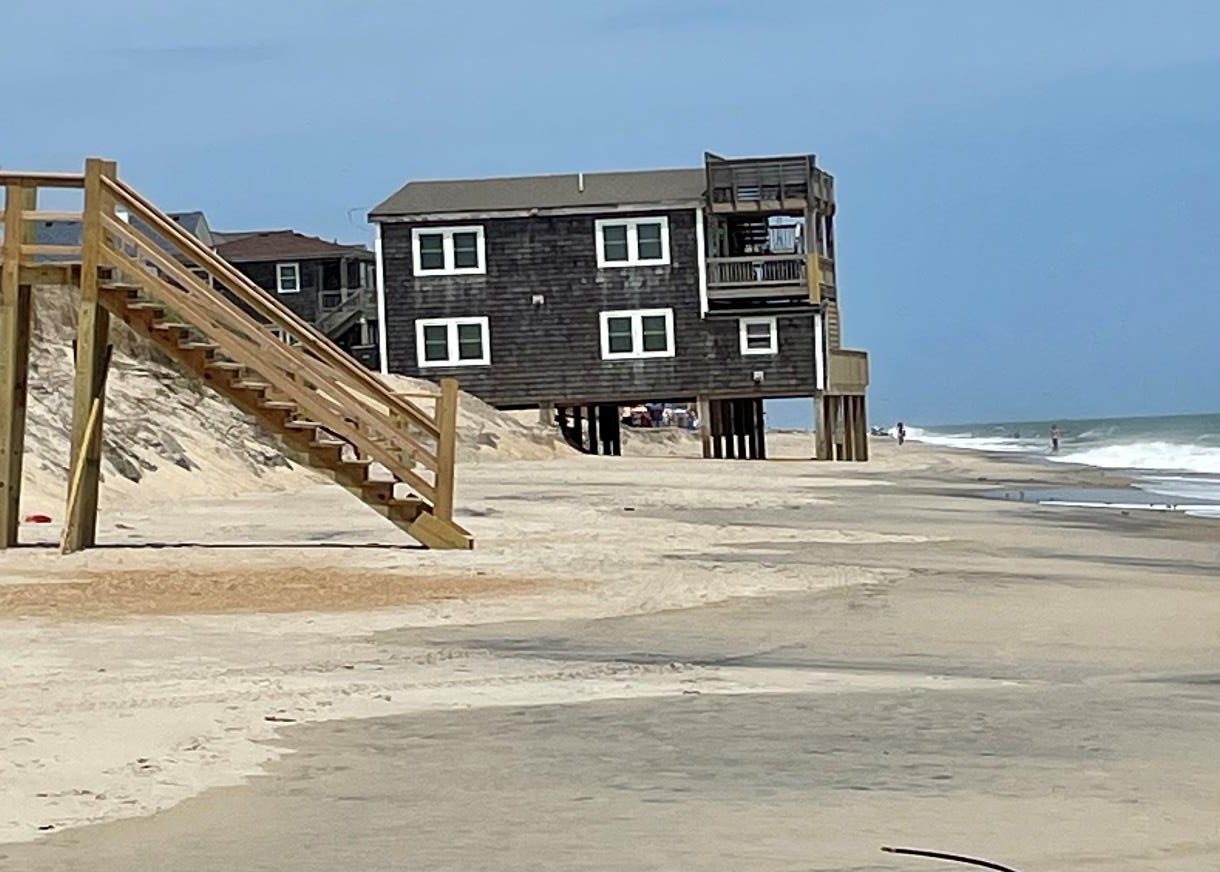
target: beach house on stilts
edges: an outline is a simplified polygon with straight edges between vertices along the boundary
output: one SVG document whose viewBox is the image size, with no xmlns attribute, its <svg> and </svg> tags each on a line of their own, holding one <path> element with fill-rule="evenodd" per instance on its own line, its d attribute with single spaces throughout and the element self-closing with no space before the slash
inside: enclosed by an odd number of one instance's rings
<svg viewBox="0 0 1220 872">
<path fill-rule="evenodd" d="M 840 295 L 836 274 L 834 181 L 810 155 L 733 159 L 706 154 L 702 168 L 410 182 L 370 212 L 377 229 L 380 358 L 386 371 L 427 378 L 461 374 L 463 387 L 495 406 L 508 409 L 538 408 L 586 452 L 619 454 L 621 409 L 644 402 L 697 406 L 705 457 L 759 459 L 766 457 L 765 399 L 812 397 L 817 423 L 815 454 L 820 459 L 867 460 L 868 355 L 841 347 Z"/>
</svg>

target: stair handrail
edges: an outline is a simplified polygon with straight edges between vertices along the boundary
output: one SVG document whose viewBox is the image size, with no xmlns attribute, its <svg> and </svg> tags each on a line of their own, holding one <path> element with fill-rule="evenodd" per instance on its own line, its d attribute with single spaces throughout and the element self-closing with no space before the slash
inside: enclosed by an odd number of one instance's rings
<svg viewBox="0 0 1220 872">
<path fill-rule="evenodd" d="M 298 403 L 304 413 L 383 464 L 395 475 L 430 501 L 436 501 L 436 487 L 403 464 L 402 460 L 368 434 L 363 432 L 345 407 L 328 408 L 326 395 L 315 388 L 309 388 L 294 376 L 293 371 L 306 370 L 303 374 L 311 381 L 325 385 L 330 375 L 292 354 L 289 346 L 265 333 L 256 321 L 220 294 L 205 285 L 191 272 L 125 222 L 103 214 L 103 228 L 137 247 L 146 248 L 144 255 L 183 287 L 177 287 L 141 268 L 141 259 L 103 245 L 100 258 L 116 268 L 132 274 L 140 281 L 155 281 L 161 294 L 213 339 L 222 331 L 229 346 L 240 349 L 236 362 L 257 371 L 278 390 Z M 435 473 L 439 465 L 435 456 L 402 432 L 389 429 L 389 435 L 409 443 L 404 447 Z M 216 329 L 210 332 L 200 325 L 212 323 Z M 220 311 L 207 311 L 206 305 Z M 235 324 L 223 323 L 225 317 Z"/>
<path fill-rule="evenodd" d="M 391 433 L 401 433 L 406 439 L 411 437 L 403 431 L 403 425 L 394 419 L 394 413 L 401 414 L 431 437 L 440 438 L 439 424 L 416 405 L 395 397 L 389 387 L 358 365 L 326 339 L 324 343 L 333 350 L 335 358 L 344 365 L 345 371 L 357 370 L 372 386 L 372 390 L 366 392 L 343 382 L 342 375 L 330 362 L 315 354 L 311 358 L 329 369 L 324 380 L 345 388 L 352 399 L 358 401 L 368 394 L 391 410 L 389 414 L 364 404 L 367 412 Z M 139 203 L 126 200 L 116 196 L 151 231 L 172 230 L 175 235 L 181 235 L 210 259 L 202 264 L 196 258 L 196 265 L 216 274 L 223 268 L 222 278 L 229 278 L 229 273 L 240 274 L 225 261 L 200 243 L 140 197 Z M 287 328 L 297 337 L 297 326 L 276 320 L 277 309 L 289 313 L 297 324 L 305 324 L 289 310 L 273 300 L 242 276 L 242 280 L 256 289 L 252 299 L 242 296 L 242 300 L 271 321 Z M 229 302 L 221 292 L 202 283 L 198 277 L 170 258 L 179 277 L 185 274 L 202 295 L 216 302 Z M 130 222 L 123 222 L 120 232 L 147 237 L 143 230 Z M 150 253 L 165 254 L 153 239 L 142 244 Z M 302 360 L 293 357 L 294 365 L 299 366 Z M 260 310 L 271 309 L 270 315 Z"/>
<path fill-rule="evenodd" d="M 346 325 L 349 319 L 360 314 L 364 308 L 364 289 L 357 289 L 343 299 L 338 306 L 327 311 L 317 319 L 317 330 L 328 337 L 342 325 Z"/>
<path fill-rule="evenodd" d="M 139 217 L 194 260 L 196 265 L 221 278 L 227 288 L 267 319 L 283 326 L 297 338 L 311 340 L 304 347 L 340 371 L 355 386 L 361 387 L 395 412 L 404 416 L 434 436 L 439 432 L 435 422 L 418 406 L 394 397 L 387 385 L 363 367 L 357 364 L 327 337 L 287 307 L 270 297 L 247 277 L 209 248 L 166 216 L 158 207 L 121 179 L 103 178 L 103 185 L 112 195 L 140 213 Z"/>
</svg>

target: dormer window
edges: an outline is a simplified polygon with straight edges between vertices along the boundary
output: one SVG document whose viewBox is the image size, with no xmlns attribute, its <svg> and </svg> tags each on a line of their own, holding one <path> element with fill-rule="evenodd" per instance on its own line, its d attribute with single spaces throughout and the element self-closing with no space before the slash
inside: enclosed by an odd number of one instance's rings
<svg viewBox="0 0 1220 872">
<path fill-rule="evenodd" d="M 276 268 L 276 278 L 277 282 L 276 289 L 279 294 L 299 293 L 300 289 L 300 268 L 298 263 L 277 263 Z"/>
<path fill-rule="evenodd" d="M 474 226 L 416 228 L 412 229 L 414 272 L 416 276 L 440 275 L 484 274 L 486 270 L 483 226 Z"/>
<path fill-rule="evenodd" d="M 600 219 L 595 222 L 595 236 L 598 268 L 668 265 L 669 261 L 668 219 L 664 216 L 621 219 Z"/>
</svg>

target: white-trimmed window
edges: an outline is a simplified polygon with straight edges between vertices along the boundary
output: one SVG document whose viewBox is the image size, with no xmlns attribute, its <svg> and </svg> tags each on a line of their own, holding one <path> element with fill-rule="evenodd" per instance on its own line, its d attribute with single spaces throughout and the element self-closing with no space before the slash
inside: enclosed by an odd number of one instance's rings
<svg viewBox="0 0 1220 872">
<path fill-rule="evenodd" d="M 673 309 L 660 309 L 604 311 L 600 313 L 602 358 L 607 360 L 673 357 L 675 353 Z"/>
<path fill-rule="evenodd" d="M 478 365 L 488 365 L 490 361 L 490 343 L 488 317 L 474 317 L 419 319 L 415 321 L 418 365 L 422 368 L 429 367 Z"/>
<path fill-rule="evenodd" d="M 300 276 L 300 264 L 295 263 L 276 263 L 276 291 L 281 294 L 298 293 L 301 287 Z"/>
<path fill-rule="evenodd" d="M 440 275 L 484 274 L 486 270 L 485 246 L 483 228 L 480 224 L 464 226 L 413 228 L 412 232 L 414 273 L 418 276 Z"/>
<path fill-rule="evenodd" d="M 599 219 L 595 221 L 595 236 L 598 268 L 664 265 L 669 264 L 669 237 L 667 216 L 619 219 Z"/>
<path fill-rule="evenodd" d="M 740 319 L 740 349 L 742 355 L 773 355 L 777 353 L 778 340 L 777 331 L 777 325 L 775 317 L 747 317 Z"/>
</svg>

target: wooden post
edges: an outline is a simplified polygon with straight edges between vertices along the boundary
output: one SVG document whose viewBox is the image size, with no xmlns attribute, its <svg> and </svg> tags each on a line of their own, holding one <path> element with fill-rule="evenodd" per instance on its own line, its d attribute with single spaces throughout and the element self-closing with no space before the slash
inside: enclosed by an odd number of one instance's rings
<svg viewBox="0 0 1220 872">
<path fill-rule="evenodd" d="M 848 395 L 843 397 L 844 441 L 844 460 L 854 461 L 856 457 L 856 430 L 853 398 Z"/>
<path fill-rule="evenodd" d="M 22 211 L 36 209 L 36 189 L 10 184 L 6 187 L 4 261 L 0 277 L 0 550 L 17 545 L 23 466 L 24 438 L 26 418 L 31 312 L 31 288 L 20 284 L 22 241 L 32 241 L 32 224 L 27 227 L 22 219 Z"/>
<path fill-rule="evenodd" d="M 706 397 L 699 397 L 696 404 L 698 420 L 698 427 L 702 445 L 702 457 L 709 460 L 712 456 L 712 434 L 710 416 L 710 403 Z"/>
<path fill-rule="evenodd" d="M 815 418 L 815 460 L 829 460 L 829 442 L 827 438 L 829 424 L 825 396 L 816 393 L 813 399 Z"/>
<path fill-rule="evenodd" d="M 757 426 L 755 415 L 756 401 L 751 399 L 739 400 L 742 412 L 742 421 L 746 445 L 746 458 L 751 459 L 758 459 Z"/>
<path fill-rule="evenodd" d="M 440 381 L 441 393 L 437 400 L 436 413 L 439 434 L 437 442 L 437 468 L 435 481 L 436 499 L 432 514 L 442 520 L 451 521 L 453 516 L 456 449 L 456 434 L 458 403 L 458 380 L 447 376 Z"/>
<path fill-rule="evenodd" d="M 588 443 L 589 453 L 595 455 L 599 454 L 599 435 L 598 431 L 599 419 L 599 406 L 593 405 L 587 406 L 588 428 Z"/>
<path fill-rule="evenodd" d="M 556 409 L 554 403 L 542 402 L 539 405 L 539 421 L 540 425 L 553 428 L 556 424 Z"/>
<path fill-rule="evenodd" d="M 765 410 L 765 401 L 762 399 L 755 400 L 756 449 L 756 459 L 764 460 L 767 458 L 766 437 Z"/>
<path fill-rule="evenodd" d="M 724 459 L 737 459 L 734 419 L 734 401 L 729 398 L 718 401 L 720 408 L 720 422 L 724 445 Z"/>
<path fill-rule="evenodd" d="M 746 400 L 739 399 L 731 401 L 733 428 L 736 441 L 736 455 L 738 459 L 749 459 L 747 436 L 747 425 L 745 411 Z"/>
<path fill-rule="evenodd" d="M 863 461 L 869 461 L 869 456 L 870 438 L 867 421 L 867 410 L 866 397 L 862 395 L 857 398 L 858 408 L 858 422 L 861 434 L 861 451 L 858 460 Z"/>
<path fill-rule="evenodd" d="M 840 459 L 839 429 L 840 425 L 838 405 L 839 397 L 832 395 L 826 398 L 827 408 L 829 451 L 828 459 L 835 461 Z"/>
<path fill-rule="evenodd" d="M 80 302 L 78 312 L 70 469 L 82 468 L 82 474 L 79 492 L 64 521 L 72 532 L 65 543 L 65 552 L 81 550 L 95 545 L 102 438 L 105 411 L 104 396 L 108 362 L 109 312 L 99 304 L 98 275 L 103 234 L 102 211 L 113 212 L 113 205 L 102 189 L 102 176 L 114 178 L 116 174 L 114 162 L 91 158 L 86 160 L 82 225 Z M 98 415 L 91 415 L 95 400 L 100 401 Z"/>
</svg>

